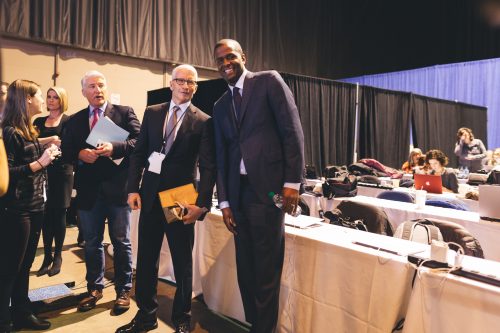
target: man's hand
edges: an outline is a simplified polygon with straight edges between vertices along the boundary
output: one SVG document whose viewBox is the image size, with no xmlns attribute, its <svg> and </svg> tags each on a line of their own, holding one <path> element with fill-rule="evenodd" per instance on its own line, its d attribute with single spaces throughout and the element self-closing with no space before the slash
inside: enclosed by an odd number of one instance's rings
<svg viewBox="0 0 500 333">
<path fill-rule="evenodd" d="M 128 196 L 127 202 L 131 209 L 134 210 L 141 209 L 141 199 L 139 193 L 129 193 Z"/>
<path fill-rule="evenodd" d="M 183 216 L 183 220 L 184 224 L 190 224 L 196 222 L 200 216 L 204 213 L 208 211 L 205 207 L 199 207 L 195 205 L 186 205 L 185 208 L 186 208 L 188 212 L 187 214 Z"/>
<path fill-rule="evenodd" d="M 234 217 L 232 213 L 231 208 L 227 207 L 222 209 L 223 220 L 228 230 L 235 235 L 237 234 L 236 229 L 236 223 Z"/>
<path fill-rule="evenodd" d="M 282 210 L 286 213 L 290 214 L 291 216 L 296 211 L 299 199 L 299 191 L 297 190 L 286 187 L 283 187 L 282 194 L 283 199 L 283 203 Z"/>
<path fill-rule="evenodd" d="M 94 151 L 100 156 L 111 157 L 113 152 L 113 145 L 109 142 L 103 142 L 98 145 L 96 150 Z"/>
<path fill-rule="evenodd" d="M 92 164 L 96 161 L 99 156 L 100 155 L 96 154 L 96 151 L 91 149 L 86 148 L 79 151 L 78 158 L 85 163 Z"/>
</svg>

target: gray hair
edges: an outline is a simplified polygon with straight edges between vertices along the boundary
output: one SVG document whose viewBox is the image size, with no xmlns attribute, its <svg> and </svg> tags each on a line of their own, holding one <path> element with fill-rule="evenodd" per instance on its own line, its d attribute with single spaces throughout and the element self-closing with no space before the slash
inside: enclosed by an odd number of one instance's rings
<svg viewBox="0 0 500 333">
<path fill-rule="evenodd" d="M 198 81 L 198 75 L 197 70 L 191 65 L 187 64 L 183 64 L 174 68 L 172 72 L 172 79 L 175 79 L 176 77 L 177 71 L 182 69 L 191 71 L 194 75 L 195 77 L 195 81 Z"/>
<path fill-rule="evenodd" d="M 103 79 L 105 83 L 107 83 L 106 80 L 105 76 L 100 72 L 96 70 L 93 70 L 86 72 L 84 76 L 81 80 L 81 85 L 83 89 L 87 80 L 88 79 L 92 77 L 99 77 Z"/>
</svg>

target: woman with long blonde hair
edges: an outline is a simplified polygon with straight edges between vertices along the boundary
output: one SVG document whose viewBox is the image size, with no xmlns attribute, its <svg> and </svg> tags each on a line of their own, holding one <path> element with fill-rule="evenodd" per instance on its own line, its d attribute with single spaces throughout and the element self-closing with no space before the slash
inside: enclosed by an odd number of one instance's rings
<svg viewBox="0 0 500 333">
<path fill-rule="evenodd" d="M 62 263 L 62 249 L 66 232 L 66 209 L 70 206 L 71 195 L 73 184 L 73 166 L 58 159 L 47 168 L 47 177 L 48 185 L 47 200 L 45 208 L 44 220 L 42 226 L 42 231 L 44 247 L 44 259 L 42 265 L 38 271 L 36 276 L 41 276 L 47 274 L 51 276 L 58 274 L 60 271 Z M 50 142 L 60 146 L 62 134 L 65 128 L 66 123 L 70 117 L 63 113 L 67 112 L 68 104 L 68 100 L 66 90 L 61 87 L 52 87 L 48 89 L 46 97 L 46 104 L 49 115 L 35 119 L 34 124 L 38 130 L 40 138 L 47 138 L 51 140 Z M 52 252 L 52 243 L 54 242 L 54 252 Z"/>
</svg>

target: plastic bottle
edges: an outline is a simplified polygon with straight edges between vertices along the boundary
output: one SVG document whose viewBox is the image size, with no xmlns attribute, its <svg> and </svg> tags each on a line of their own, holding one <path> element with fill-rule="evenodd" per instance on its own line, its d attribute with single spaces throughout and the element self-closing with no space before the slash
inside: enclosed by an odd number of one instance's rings
<svg viewBox="0 0 500 333">
<path fill-rule="evenodd" d="M 466 166 L 464 169 L 464 179 L 468 179 L 469 175 L 469 170 Z"/>
<path fill-rule="evenodd" d="M 281 195 L 273 192 L 269 192 L 269 196 L 273 201 L 277 207 L 281 209 L 283 205 L 283 199 Z M 301 213 L 301 207 L 297 205 L 297 206 L 294 213 L 290 214 L 291 215 L 295 217 L 299 216 Z"/>
</svg>

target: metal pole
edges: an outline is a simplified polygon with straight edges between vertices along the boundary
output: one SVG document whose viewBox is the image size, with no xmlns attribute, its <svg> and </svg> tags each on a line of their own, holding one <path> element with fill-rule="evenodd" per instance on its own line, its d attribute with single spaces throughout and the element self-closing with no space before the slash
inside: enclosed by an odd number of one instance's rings
<svg viewBox="0 0 500 333">
<path fill-rule="evenodd" d="M 357 153 L 359 138 L 359 88 L 359 83 L 356 83 L 356 90 L 355 111 L 355 124 L 354 141 L 353 158 L 353 162 L 351 163 L 356 163 L 358 159 L 358 151 Z"/>
</svg>

